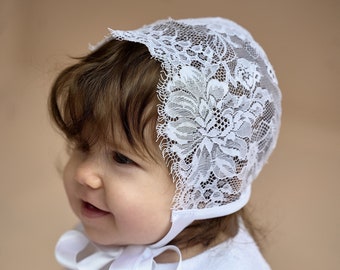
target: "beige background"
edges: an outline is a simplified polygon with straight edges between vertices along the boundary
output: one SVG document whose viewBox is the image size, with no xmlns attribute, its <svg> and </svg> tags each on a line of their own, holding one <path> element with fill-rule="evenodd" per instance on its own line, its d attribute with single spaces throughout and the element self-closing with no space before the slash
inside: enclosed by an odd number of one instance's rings
<svg viewBox="0 0 340 270">
<path fill-rule="evenodd" d="M 275 153 L 255 184 L 252 202 L 260 222 L 267 228 L 267 247 L 264 254 L 274 269 L 340 269 L 340 215 L 339 211 L 340 183 L 340 88 L 339 84 L 340 68 L 340 5 L 338 0 L 286 0 L 282 1 L 264 0 L 235 1 L 223 0 L 187 0 L 99 1 L 0 0 L 0 167 L 1 177 L 0 200 L 0 269 L 59 269 L 53 257 L 54 245 L 59 235 L 74 224 L 75 219 L 68 208 L 56 167 L 63 159 L 63 142 L 51 127 L 47 116 L 46 101 L 50 86 L 57 71 L 70 62 L 68 56 L 76 56 L 87 52 L 87 43 L 97 43 L 107 33 L 106 28 L 129 29 L 169 16 L 176 18 L 204 16 L 221 16 L 230 18 L 247 27 L 265 49 L 277 73 L 283 94 L 283 119 L 280 139 Z"/>
</svg>

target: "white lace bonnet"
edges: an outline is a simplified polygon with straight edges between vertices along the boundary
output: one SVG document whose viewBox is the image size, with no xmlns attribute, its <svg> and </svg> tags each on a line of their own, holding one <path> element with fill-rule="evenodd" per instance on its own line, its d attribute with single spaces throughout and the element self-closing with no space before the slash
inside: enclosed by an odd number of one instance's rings
<svg viewBox="0 0 340 270">
<path fill-rule="evenodd" d="M 165 245 L 194 220 L 205 219 L 228 215 L 241 209 L 249 200 L 252 181 L 256 178 L 276 144 L 280 125 L 281 107 L 281 96 L 276 77 L 264 51 L 246 30 L 232 21 L 221 18 L 198 18 L 194 19 L 177 20 L 169 19 L 156 22 L 133 31 L 119 31 L 110 29 L 110 35 L 101 44 L 111 39 L 125 40 L 144 44 L 148 49 L 152 57 L 160 62 L 166 75 L 161 78 L 157 89 L 160 103 L 158 110 L 159 116 L 157 130 L 160 146 L 165 160 L 169 167 L 177 187 L 172 210 L 172 226 L 168 234 L 153 247 L 159 247 Z"/>
</svg>

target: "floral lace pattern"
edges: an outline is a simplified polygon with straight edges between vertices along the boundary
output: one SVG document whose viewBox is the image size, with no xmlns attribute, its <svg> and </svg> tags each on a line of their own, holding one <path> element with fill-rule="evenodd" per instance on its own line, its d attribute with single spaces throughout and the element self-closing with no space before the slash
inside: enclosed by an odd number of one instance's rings
<svg viewBox="0 0 340 270">
<path fill-rule="evenodd" d="M 228 20 L 216 18 L 177 21 L 171 20 L 161 21 L 134 31 L 111 31 L 112 37 L 141 43 L 147 46 L 152 56 L 161 62 L 166 74 L 159 85 L 158 92 L 161 103 L 159 107 L 159 119 L 157 129 L 161 149 L 177 185 L 177 191 L 174 200 L 174 209 L 200 209 L 230 204 L 238 199 L 244 190 L 258 174 L 276 144 L 280 120 L 281 109 L 280 104 L 281 97 L 274 71 L 262 49 L 243 28 Z"/>
</svg>

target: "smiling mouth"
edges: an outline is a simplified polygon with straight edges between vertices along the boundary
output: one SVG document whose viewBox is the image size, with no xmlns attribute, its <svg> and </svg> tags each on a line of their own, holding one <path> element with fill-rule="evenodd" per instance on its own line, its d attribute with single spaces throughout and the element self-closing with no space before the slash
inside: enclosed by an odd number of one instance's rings
<svg viewBox="0 0 340 270">
<path fill-rule="evenodd" d="M 82 201 L 82 207 L 81 211 L 83 216 L 90 218 L 97 218 L 110 214 L 110 212 L 105 211 L 98 208 L 90 203 L 86 202 L 87 201 Z"/>
</svg>

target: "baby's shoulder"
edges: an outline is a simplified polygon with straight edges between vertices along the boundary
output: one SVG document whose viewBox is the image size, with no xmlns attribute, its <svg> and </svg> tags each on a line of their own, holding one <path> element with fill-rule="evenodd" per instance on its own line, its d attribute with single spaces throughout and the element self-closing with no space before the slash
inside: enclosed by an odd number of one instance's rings
<svg viewBox="0 0 340 270">
<path fill-rule="evenodd" d="M 228 265 L 228 269 L 247 270 L 270 270 L 270 267 L 266 261 L 252 237 L 245 231 L 241 231 L 236 237 L 221 244 L 212 249 L 207 251 L 205 255 L 206 259 L 212 264 L 207 269 L 223 270 Z"/>
<path fill-rule="evenodd" d="M 245 231 L 241 230 L 236 237 L 235 237 L 209 249 L 198 255 L 186 260 L 182 261 L 182 269 L 199 270 L 204 269 L 225 270 L 227 268 L 231 270 L 270 270 L 270 267 L 262 255 L 252 237 Z M 168 265 L 160 265 L 156 270 L 168 270 L 175 269 Z"/>
</svg>

